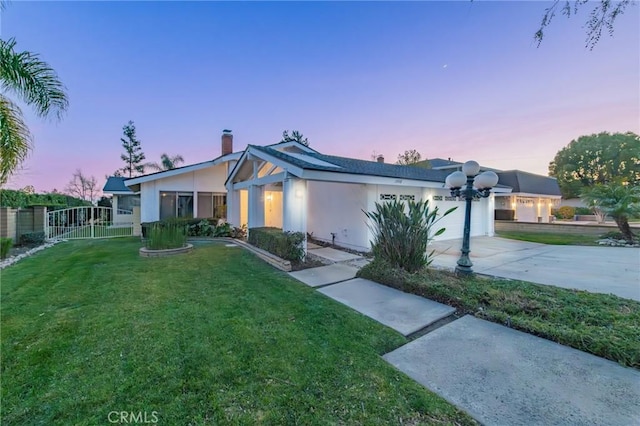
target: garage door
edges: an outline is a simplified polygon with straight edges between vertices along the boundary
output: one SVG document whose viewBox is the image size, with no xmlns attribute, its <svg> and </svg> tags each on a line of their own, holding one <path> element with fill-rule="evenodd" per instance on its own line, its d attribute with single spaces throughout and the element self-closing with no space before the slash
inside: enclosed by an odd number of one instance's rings
<svg viewBox="0 0 640 426">
<path fill-rule="evenodd" d="M 431 206 L 437 206 L 440 214 L 442 214 L 451 208 L 458 207 L 455 211 L 440 220 L 435 226 L 434 233 L 439 229 L 443 227 L 447 230 L 435 239 L 442 240 L 462 238 L 464 230 L 465 202 L 457 200 L 455 197 L 451 197 L 449 191 L 441 190 L 438 194 L 433 196 Z M 409 199 L 416 200 L 420 200 L 422 196 L 422 188 L 414 188 L 387 186 L 380 185 L 378 188 L 378 202 L 386 200 L 404 200 Z M 487 199 L 472 202 L 471 235 L 487 235 L 485 216 L 483 211 L 486 207 Z"/>
<path fill-rule="evenodd" d="M 462 238 L 464 231 L 465 209 L 465 201 L 456 201 L 453 197 L 442 195 L 436 195 L 432 197 L 436 206 L 437 205 L 440 212 L 442 214 L 452 207 L 458 207 L 455 211 L 440 220 L 436 226 L 438 229 L 442 227 L 446 228 L 445 232 L 436 239 L 441 240 Z M 483 211 L 486 207 L 486 200 L 472 201 L 471 231 L 471 235 L 486 235 L 486 227 Z"/>
<path fill-rule="evenodd" d="M 537 222 L 537 213 L 536 209 L 535 200 L 531 198 L 518 197 L 516 203 L 516 220 L 522 222 Z"/>
</svg>

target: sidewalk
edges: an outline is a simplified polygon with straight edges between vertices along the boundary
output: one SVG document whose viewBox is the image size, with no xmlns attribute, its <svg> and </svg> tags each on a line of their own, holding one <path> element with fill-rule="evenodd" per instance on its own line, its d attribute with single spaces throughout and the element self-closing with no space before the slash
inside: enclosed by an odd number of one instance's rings
<svg viewBox="0 0 640 426">
<path fill-rule="evenodd" d="M 393 289 L 365 279 L 354 278 L 358 268 L 354 266 L 364 264 L 364 259 L 325 248 L 321 254 L 339 261 L 330 265 L 289 273 L 294 277 L 326 295 L 379 322 L 407 336 L 419 331 L 426 334 L 383 356 L 386 361 L 418 382 L 468 413 L 485 425 L 640 425 L 640 371 L 624 367 L 605 359 L 525 333 L 467 315 L 458 319 L 452 316 L 455 309 L 433 301 Z M 428 326 L 437 327 L 443 319 L 451 321 L 431 332 Z"/>
</svg>

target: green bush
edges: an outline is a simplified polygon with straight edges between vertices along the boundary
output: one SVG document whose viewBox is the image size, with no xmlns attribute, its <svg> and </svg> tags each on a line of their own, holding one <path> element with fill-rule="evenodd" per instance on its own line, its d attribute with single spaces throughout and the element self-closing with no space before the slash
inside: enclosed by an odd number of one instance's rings
<svg viewBox="0 0 640 426">
<path fill-rule="evenodd" d="M 431 263 L 431 253 L 427 252 L 428 245 L 433 238 L 445 232 L 445 227 L 433 232 L 433 226 L 443 217 L 454 211 L 457 207 L 451 208 L 440 216 L 438 208 L 430 209 L 428 200 L 415 202 L 410 200 L 406 203 L 394 201 L 375 204 L 376 210 L 372 212 L 364 212 L 370 221 L 368 225 L 373 233 L 372 251 L 375 258 L 380 258 L 394 267 L 399 267 L 411 273 L 416 272 Z M 409 212 L 404 212 L 407 207 Z"/>
<path fill-rule="evenodd" d="M 240 239 L 246 239 L 247 235 L 247 228 L 246 224 L 244 224 L 240 227 L 233 227 L 230 231 L 230 237 Z"/>
<path fill-rule="evenodd" d="M 606 233 L 601 235 L 601 238 L 609 238 L 619 240 L 625 239 L 624 238 L 623 234 L 619 231 L 610 231 Z"/>
<path fill-rule="evenodd" d="M 264 227 L 259 228 L 253 228 L 249 229 L 249 243 L 257 247 L 267 251 L 289 261 L 298 262 L 303 260 L 304 256 L 304 250 L 302 246 L 305 238 L 305 234 L 301 232 L 283 232 L 280 228 Z"/>
<path fill-rule="evenodd" d="M 142 233 L 143 237 L 147 239 L 148 232 L 152 227 L 157 226 L 163 227 L 166 226 L 183 226 L 187 227 L 188 235 L 191 236 L 209 236 L 212 234 L 207 227 L 207 225 L 213 226 L 219 220 L 216 218 L 180 218 L 174 217 L 163 220 L 151 222 L 145 222 L 141 223 Z"/>
<path fill-rule="evenodd" d="M 213 228 L 213 236 L 216 237 L 228 237 L 232 236 L 233 227 L 229 223 L 225 222 Z"/>
<path fill-rule="evenodd" d="M 28 193 L 20 190 L 0 189 L 0 206 L 16 208 L 22 208 L 35 205 L 39 206 L 43 206 L 58 208 L 63 208 L 92 205 L 87 201 L 64 194 L 57 193 L 35 194 Z"/>
<path fill-rule="evenodd" d="M 576 213 L 576 208 L 569 206 L 563 206 L 553 211 L 552 214 L 558 219 L 573 219 Z"/>
<path fill-rule="evenodd" d="M 586 207 L 576 207 L 575 210 L 575 214 L 578 215 L 593 215 L 594 213 L 592 208 Z"/>
<path fill-rule="evenodd" d="M 0 259 L 6 259 L 8 255 L 11 248 L 13 244 L 13 240 L 9 238 L 0 238 Z"/>
<path fill-rule="evenodd" d="M 30 246 L 35 245 L 42 245 L 45 241 L 45 232 L 34 232 L 32 233 L 26 233 L 21 235 L 20 240 L 20 244 Z"/>
<path fill-rule="evenodd" d="M 201 219 L 195 224 L 188 225 L 188 236 L 209 236 L 213 235 L 214 228 L 209 221 L 205 219 Z"/>
<path fill-rule="evenodd" d="M 157 250 L 179 248 L 186 246 L 187 234 L 186 226 L 177 224 L 173 225 L 169 224 L 162 225 L 156 224 L 151 227 L 148 231 L 148 236 L 146 242 L 146 246 L 148 249 Z"/>
</svg>

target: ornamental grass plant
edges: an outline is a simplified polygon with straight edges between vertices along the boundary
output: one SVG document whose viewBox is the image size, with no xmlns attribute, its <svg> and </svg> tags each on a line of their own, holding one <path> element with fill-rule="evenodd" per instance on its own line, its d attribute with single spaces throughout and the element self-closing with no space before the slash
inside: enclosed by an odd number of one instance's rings
<svg viewBox="0 0 640 426">
<path fill-rule="evenodd" d="M 146 249 L 157 250 L 180 248 L 186 246 L 187 236 L 187 228 L 185 225 L 177 224 L 168 224 L 164 226 L 156 225 L 152 226 L 146 241 Z"/>
<path fill-rule="evenodd" d="M 400 268 L 412 273 L 420 270 L 431 263 L 431 253 L 427 252 L 428 245 L 435 237 L 445 233 L 445 228 L 434 230 L 438 221 L 454 211 L 457 207 L 451 208 L 440 216 L 438 207 L 431 209 L 428 200 L 415 202 L 409 199 L 406 203 L 393 200 L 394 201 L 375 204 L 375 211 L 369 212 L 364 212 L 369 220 L 368 225 L 374 235 L 374 239 L 371 243 L 374 257 L 382 259 L 393 267 Z"/>
</svg>

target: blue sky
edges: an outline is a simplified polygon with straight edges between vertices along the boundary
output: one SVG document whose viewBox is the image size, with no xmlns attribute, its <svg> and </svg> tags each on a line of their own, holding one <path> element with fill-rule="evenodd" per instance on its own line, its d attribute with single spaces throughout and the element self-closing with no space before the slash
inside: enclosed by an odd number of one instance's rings
<svg viewBox="0 0 640 426">
<path fill-rule="evenodd" d="M 77 167 L 104 183 L 104 176 L 122 166 L 120 158 L 122 126 L 133 119 L 148 160 L 158 161 L 161 153 L 182 154 L 190 164 L 219 156 L 221 129 L 233 129 L 236 151 L 250 144 L 278 143 L 283 129 L 297 129 L 309 138 L 312 147 L 324 153 L 369 159 L 375 150 L 392 163 L 403 150 L 416 149 L 425 157 L 450 157 L 461 162 L 472 158 L 487 166 L 546 174 L 548 164 L 559 149 L 581 135 L 604 131 L 640 131 L 640 7 L 631 7 L 617 22 L 613 39 L 605 35 L 593 51 L 585 48 L 587 9 L 570 19 L 557 16 L 539 49 L 532 39 L 548 2 L 205 2 L 13 2 L 2 12 L 2 38 L 15 37 L 18 49 L 36 52 L 55 69 L 67 87 L 71 102 L 68 114 L 60 123 L 39 120 L 25 107 L 28 123 L 35 137 L 34 152 L 9 186 L 18 188 L 32 183 L 38 191 L 64 188 Z"/>
</svg>

